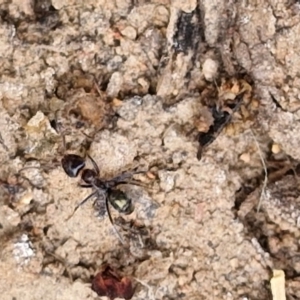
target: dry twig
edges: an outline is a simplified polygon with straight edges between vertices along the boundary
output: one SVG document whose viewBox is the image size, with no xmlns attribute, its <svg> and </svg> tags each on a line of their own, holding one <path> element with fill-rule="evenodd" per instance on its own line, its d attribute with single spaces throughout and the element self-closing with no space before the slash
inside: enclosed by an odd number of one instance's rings
<svg viewBox="0 0 300 300">
<path fill-rule="evenodd" d="M 155 300 L 155 294 L 152 287 L 143 281 L 139 280 L 138 278 L 134 277 L 135 280 L 144 286 L 147 287 L 150 295 L 149 296 L 149 300 Z"/>
<path fill-rule="evenodd" d="M 258 151 L 263 167 L 265 175 L 263 184 L 262 189 L 262 190 L 259 201 L 257 208 L 257 212 L 259 212 L 263 199 L 264 196 L 265 198 L 265 192 L 268 180 L 268 175 L 267 168 L 262 152 L 256 137 L 251 129 L 250 128 L 250 132 L 254 140 L 257 147 Z"/>
</svg>

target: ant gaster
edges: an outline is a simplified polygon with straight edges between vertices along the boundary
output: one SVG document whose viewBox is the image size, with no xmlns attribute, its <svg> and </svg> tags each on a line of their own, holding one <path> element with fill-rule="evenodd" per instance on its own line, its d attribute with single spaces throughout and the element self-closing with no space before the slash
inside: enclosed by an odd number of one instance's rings
<svg viewBox="0 0 300 300">
<path fill-rule="evenodd" d="M 100 171 L 98 166 L 91 156 L 87 155 L 93 165 L 93 169 L 89 168 L 85 168 L 85 159 L 79 155 L 71 154 L 67 154 L 61 159 L 62 166 L 66 174 L 70 177 L 77 177 L 81 171 L 81 178 L 84 183 L 80 184 L 81 187 L 86 188 L 92 188 L 95 190 L 75 207 L 73 214 L 69 218 L 75 213 L 78 208 L 89 200 L 94 197 L 96 198 L 94 205 L 99 207 L 104 201 L 105 206 L 110 222 L 114 226 L 113 220 L 110 213 L 109 204 L 111 204 L 115 209 L 121 213 L 128 214 L 132 213 L 134 208 L 131 199 L 122 191 L 118 189 L 118 185 L 128 184 L 141 185 L 140 183 L 131 179 L 134 174 L 145 173 L 140 171 L 128 172 L 124 172 L 112 179 L 106 180 L 100 178 Z M 114 227 L 122 243 L 123 242 L 122 238 L 115 227 Z"/>
</svg>

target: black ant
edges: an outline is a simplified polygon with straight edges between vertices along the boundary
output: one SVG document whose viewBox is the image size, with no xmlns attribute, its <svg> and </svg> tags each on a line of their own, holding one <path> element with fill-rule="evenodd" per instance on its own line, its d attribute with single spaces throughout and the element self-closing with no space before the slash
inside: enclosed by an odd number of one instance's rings
<svg viewBox="0 0 300 300">
<path fill-rule="evenodd" d="M 100 215 L 100 211 L 99 207 L 105 203 L 105 209 L 108 215 L 109 219 L 121 241 L 123 244 L 123 239 L 115 228 L 114 223 L 109 210 L 109 204 L 111 204 L 115 209 L 121 213 L 128 214 L 132 213 L 134 209 L 131 198 L 128 197 L 126 193 L 117 188 L 120 185 L 127 184 L 142 185 L 138 181 L 131 180 L 134 174 L 145 173 L 142 171 L 124 172 L 112 179 L 106 180 L 100 178 L 100 171 L 98 166 L 94 160 L 90 155 L 87 155 L 93 165 L 93 169 L 89 168 L 85 168 L 85 159 L 79 155 L 73 154 L 67 154 L 62 159 L 61 164 L 66 174 L 70 177 L 77 177 L 81 171 L 81 178 L 84 183 L 79 184 L 84 188 L 92 188 L 95 190 L 76 206 L 73 213 L 69 218 L 73 216 L 77 209 L 89 200 L 94 197 L 96 198 L 94 204 Z"/>
</svg>

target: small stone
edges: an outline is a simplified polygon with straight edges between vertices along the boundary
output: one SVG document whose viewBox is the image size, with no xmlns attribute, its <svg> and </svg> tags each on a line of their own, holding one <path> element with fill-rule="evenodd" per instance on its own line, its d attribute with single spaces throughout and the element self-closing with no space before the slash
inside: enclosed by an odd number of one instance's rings
<svg viewBox="0 0 300 300">
<path fill-rule="evenodd" d="M 135 96 L 131 98 L 124 101 L 123 100 L 123 105 L 119 106 L 117 110 L 118 113 L 121 118 L 127 121 L 131 121 L 135 119 L 137 115 L 138 111 L 138 107 L 142 104 L 142 98 L 138 97 L 139 96 Z"/>
<path fill-rule="evenodd" d="M 2 227 L 3 226 L 5 227 L 16 226 L 20 223 L 21 219 L 18 213 L 16 212 L 12 209 L 5 205 L 4 205 L 1 210 L 0 213 Z"/>
<path fill-rule="evenodd" d="M 27 126 L 31 128 L 32 127 L 36 127 L 38 128 L 45 122 L 46 118 L 44 114 L 40 111 L 38 111 L 35 116 L 34 116 L 28 121 Z"/>
<path fill-rule="evenodd" d="M 153 172 L 148 171 L 146 174 L 149 179 L 155 179 L 156 178 L 155 174 L 151 173 Z"/>
<path fill-rule="evenodd" d="M 251 102 L 251 106 L 254 110 L 255 109 L 259 107 L 259 101 L 256 99 L 252 99 Z"/>
<path fill-rule="evenodd" d="M 52 2 L 51 2 L 53 7 L 57 10 L 59 10 L 63 8 L 64 6 L 64 5 L 68 4 L 64 1 L 60 0 L 52 0 Z"/>
<path fill-rule="evenodd" d="M 29 203 L 33 200 L 33 196 L 32 192 L 27 192 L 29 193 L 24 194 L 21 198 L 19 202 L 21 204 L 26 205 L 31 204 Z"/>
<path fill-rule="evenodd" d="M 175 184 L 175 172 L 165 171 L 161 171 L 157 174 L 159 175 L 160 183 L 160 187 L 166 192 L 168 192 L 172 190 Z"/>
<path fill-rule="evenodd" d="M 137 33 L 135 29 L 132 26 L 129 26 L 125 27 L 122 31 L 121 29 L 121 34 L 126 37 L 132 40 L 135 40 L 137 36 Z"/>
<path fill-rule="evenodd" d="M 123 105 L 123 101 L 117 98 L 114 98 L 112 101 L 112 106 L 115 107 L 119 107 Z"/>
<path fill-rule="evenodd" d="M 291 112 L 295 112 L 299 110 L 300 109 L 300 105 L 299 101 L 293 101 L 295 102 L 291 102 L 289 105 L 290 110 Z"/>
<path fill-rule="evenodd" d="M 233 123 L 229 123 L 226 127 L 225 130 L 227 135 L 230 136 L 234 136 L 236 131 L 235 127 Z"/>
<path fill-rule="evenodd" d="M 202 70 L 204 76 L 207 81 L 212 81 L 216 78 L 218 70 L 218 63 L 215 61 L 209 58 L 207 59 L 206 59 L 203 65 Z"/>
<path fill-rule="evenodd" d="M 168 24 L 170 15 L 169 11 L 165 6 L 161 5 L 156 7 L 153 16 L 153 24 L 154 24 L 161 27 L 165 26 Z"/>
<path fill-rule="evenodd" d="M 107 96 L 113 98 L 117 97 L 122 86 L 123 82 L 123 77 L 121 73 L 119 72 L 114 72 L 112 75 L 108 84 L 106 92 L 107 92 Z"/>
<path fill-rule="evenodd" d="M 146 79 L 142 78 L 139 78 L 137 81 L 140 86 L 141 86 L 144 93 L 147 93 L 149 89 L 150 84 L 149 83 Z"/>
<path fill-rule="evenodd" d="M 15 243 L 14 245 L 13 254 L 17 262 L 23 265 L 26 265 L 35 254 L 32 248 L 32 245 L 27 235 L 25 234 L 24 233 L 21 237 L 20 241 Z"/>
<path fill-rule="evenodd" d="M 281 150 L 281 148 L 279 144 L 274 143 L 272 146 L 272 149 L 271 150 L 273 154 L 278 154 Z"/>
<path fill-rule="evenodd" d="M 187 153 L 184 151 L 180 151 L 182 150 L 174 152 L 172 156 L 172 160 L 174 164 L 179 164 L 186 159 Z"/>
<path fill-rule="evenodd" d="M 240 155 L 240 160 L 241 160 L 246 163 L 249 163 L 250 161 L 250 154 L 248 153 L 244 153 Z"/>
<path fill-rule="evenodd" d="M 172 0 L 172 5 L 178 9 L 180 9 L 186 13 L 190 13 L 195 10 L 197 5 L 197 1 L 195 0 L 182 1 L 180 0 L 174 0 L 173 2 Z"/>
<path fill-rule="evenodd" d="M 230 264 L 232 268 L 232 269 L 236 269 L 238 267 L 239 263 L 238 259 L 236 258 L 234 258 L 230 260 Z"/>
<path fill-rule="evenodd" d="M 205 205 L 204 203 L 200 203 L 198 204 L 197 204 L 195 208 L 195 212 L 194 217 L 196 222 L 198 223 L 202 222 L 205 210 Z"/>
</svg>

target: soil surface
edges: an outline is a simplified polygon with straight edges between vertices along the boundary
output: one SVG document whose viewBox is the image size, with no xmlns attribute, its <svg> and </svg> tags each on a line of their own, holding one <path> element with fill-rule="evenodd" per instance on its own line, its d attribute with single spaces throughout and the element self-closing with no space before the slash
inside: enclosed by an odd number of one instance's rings
<svg viewBox="0 0 300 300">
<path fill-rule="evenodd" d="M 92 280 L 105 264 L 121 277 L 132 282 L 134 289 L 133 299 L 227 299 L 272 299 L 270 280 L 274 269 L 284 270 L 286 279 L 286 296 L 288 300 L 300 299 L 300 190 L 299 186 L 300 140 L 300 3 L 295 0 L 240 1 L 118 0 L 1 0 L 0 5 L 0 281 L 1 300 L 62 300 L 103 299 L 91 289 Z M 67 154 L 76 154 L 86 158 L 86 167 L 94 167 L 87 155 L 91 156 L 99 166 L 101 180 L 108 180 L 126 171 L 141 171 L 130 184 L 124 184 L 119 188 L 132 200 L 134 211 L 127 215 L 110 206 L 114 227 L 110 222 L 102 199 L 88 201 L 73 213 L 77 204 L 92 193 L 92 189 L 79 186 L 81 179 L 68 177 L 61 165 L 61 159 Z"/>
</svg>

